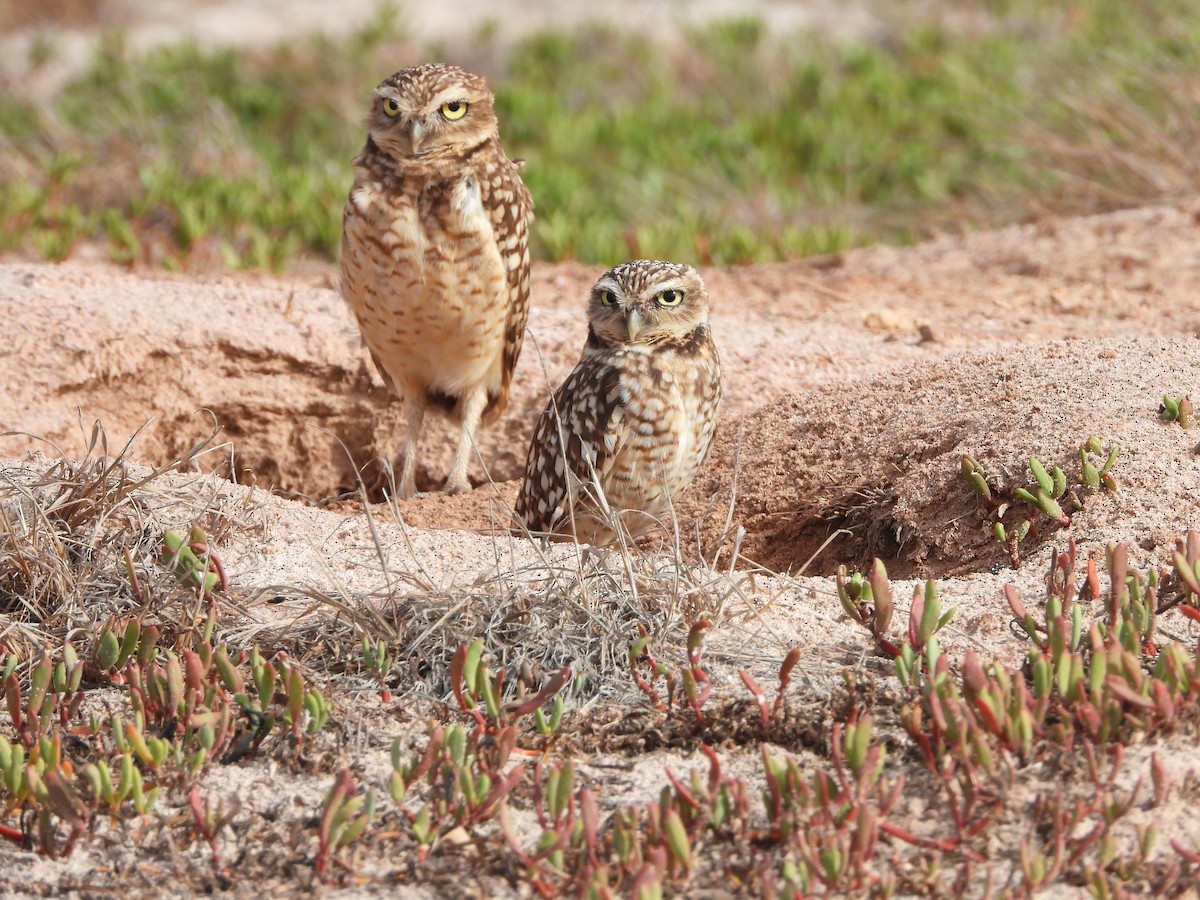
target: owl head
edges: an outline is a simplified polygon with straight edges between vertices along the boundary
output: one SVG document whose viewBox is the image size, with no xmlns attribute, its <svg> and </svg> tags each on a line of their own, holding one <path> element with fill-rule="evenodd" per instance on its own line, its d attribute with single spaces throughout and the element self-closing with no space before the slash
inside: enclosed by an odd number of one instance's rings
<svg viewBox="0 0 1200 900">
<path fill-rule="evenodd" d="M 598 339 L 607 343 L 648 345 L 687 338 L 700 326 L 708 323 L 709 298 L 698 271 L 690 265 L 652 260 L 634 260 L 610 269 L 595 284 L 589 300 L 589 319 L 592 331 Z"/>
<path fill-rule="evenodd" d="M 376 88 L 367 123 L 370 136 L 381 150 L 401 162 L 455 158 L 485 142 L 497 133 L 494 98 L 483 78 L 453 65 L 426 64 L 404 68 L 385 80 Z"/>
</svg>

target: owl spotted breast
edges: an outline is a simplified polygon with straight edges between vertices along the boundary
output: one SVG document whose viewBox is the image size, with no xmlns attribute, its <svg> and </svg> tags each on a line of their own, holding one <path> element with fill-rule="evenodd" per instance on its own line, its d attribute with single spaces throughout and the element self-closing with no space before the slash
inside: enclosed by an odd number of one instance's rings
<svg viewBox="0 0 1200 900">
<path fill-rule="evenodd" d="M 672 503 L 690 483 L 706 457 L 714 437 L 721 394 L 721 369 L 708 324 L 709 299 L 698 271 L 687 265 L 638 259 L 613 268 L 598 280 L 588 301 L 589 332 L 581 360 L 547 405 L 534 434 L 515 511 L 530 532 L 571 538 L 597 546 L 616 538 L 616 525 L 635 537 L 669 516 Z"/>
<path fill-rule="evenodd" d="M 493 97 L 484 79 L 455 66 L 431 64 L 404 68 L 376 87 L 367 123 L 367 143 L 354 161 L 355 179 L 344 210 L 340 281 L 343 295 L 356 317 L 365 342 L 387 386 L 403 399 L 408 420 L 398 492 L 403 498 L 414 495 L 418 444 L 424 412 L 432 405 L 461 422 L 461 434 L 446 491 L 469 490 L 467 474 L 477 428 L 498 418 L 507 404 L 510 380 L 522 347 L 529 297 L 528 233 L 534 204 L 519 175 L 520 165 L 507 158 L 501 146 Z"/>
</svg>

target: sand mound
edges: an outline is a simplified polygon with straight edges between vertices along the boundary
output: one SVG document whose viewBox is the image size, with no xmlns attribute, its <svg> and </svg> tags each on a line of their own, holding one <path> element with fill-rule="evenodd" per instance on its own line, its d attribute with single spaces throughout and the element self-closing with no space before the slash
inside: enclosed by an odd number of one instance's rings
<svg viewBox="0 0 1200 900">
<path fill-rule="evenodd" d="M 958 475 L 963 454 L 974 456 L 1001 489 L 1031 486 L 1030 455 L 1078 480 L 1080 446 L 1095 434 L 1106 448 L 1119 445 L 1117 494 L 1078 492 L 1084 505 L 1076 531 L 1152 546 L 1194 524 L 1200 488 L 1200 459 L 1194 454 L 1196 435 L 1162 422 L 1157 411 L 1162 395 L 1191 389 L 1200 366 L 1200 344 L 1193 338 L 1062 341 L 995 352 L 963 354 L 856 382 L 824 386 L 780 400 L 727 426 L 714 450 L 713 461 L 693 488 L 689 508 L 709 496 L 717 507 L 726 506 L 737 469 L 734 519 L 747 529 L 745 555 L 777 571 L 796 570 L 837 528 L 849 530 L 820 557 L 815 571 L 828 571 L 840 561 L 865 566 L 874 555 L 886 560 L 890 570 L 936 577 L 991 568 L 1008 561 L 1007 551 L 990 534 L 982 501 Z M 709 534 L 722 525 L 714 512 Z"/>
<path fill-rule="evenodd" d="M 1186 520 L 1186 498 L 1197 477 L 1185 434 L 1159 425 L 1154 412 L 1162 393 L 1195 393 L 1197 309 L 1192 292 L 1199 276 L 1197 211 L 1185 204 L 933 240 L 908 251 L 888 247 L 796 264 L 706 271 L 727 387 L 718 443 L 708 467 L 679 508 L 683 516 L 700 518 L 709 541 L 724 528 L 737 457 L 735 522 L 747 528 L 746 555 L 774 569 L 795 569 L 837 528 L 851 530 L 817 561 L 817 572 L 880 555 L 907 571 L 941 574 L 993 566 L 1007 558 L 975 514 L 979 504 L 957 479 L 957 458 L 969 452 L 1005 481 L 1022 482 L 1027 455 L 1067 466 L 1088 434 L 1125 447 L 1118 468 L 1128 490 L 1087 512 L 1107 516 L 1133 540 L 1146 540 L 1160 506 L 1167 531 Z M 333 287 L 332 273 L 288 281 L 229 276 L 203 281 L 77 266 L 1 265 L 0 321 L 7 322 L 8 352 L 0 357 L 0 431 L 24 432 L 0 440 L 0 454 L 20 454 L 48 439 L 69 455 L 81 454 L 94 419 L 102 420 L 113 443 L 140 430 L 133 457 L 148 463 L 165 463 L 216 430 L 226 444 L 201 460 L 209 469 L 292 496 L 322 501 L 357 491 L 356 471 L 378 492 L 380 457 L 395 458 L 403 422 L 362 348 L 354 322 Z M 482 435 L 472 478 L 496 483 L 511 503 L 532 427 L 552 390 L 576 362 L 583 337 L 582 303 L 599 269 L 563 263 L 535 268 L 530 332 L 505 417 Z M 402 505 L 409 523 L 428 528 L 489 528 L 497 519 L 489 491 Z M 425 434 L 417 485 L 434 490 L 449 469 L 456 431 L 436 416 Z M 1154 491 L 1130 501 L 1139 483 Z"/>
</svg>

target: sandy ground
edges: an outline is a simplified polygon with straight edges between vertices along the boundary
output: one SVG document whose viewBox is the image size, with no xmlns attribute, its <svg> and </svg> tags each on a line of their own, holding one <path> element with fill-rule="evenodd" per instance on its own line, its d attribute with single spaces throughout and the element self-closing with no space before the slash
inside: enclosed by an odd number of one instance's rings
<svg viewBox="0 0 1200 900">
<path fill-rule="evenodd" d="M 959 609 L 943 643 L 956 660 L 968 647 L 1014 663 L 1026 650 L 1010 633 L 1000 588 L 1013 581 L 1027 598 L 1038 598 L 1050 548 L 1073 534 L 1084 554 L 1102 554 L 1106 541 L 1126 541 L 1137 564 L 1166 563 L 1176 538 L 1200 523 L 1200 434 L 1159 421 L 1162 394 L 1200 396 L 1200 204 L 1191 202 L 935 239 L 907 250 L 883 247 L 794 264 L 706 271 L 727 387 L 717 446 L 678 510 L 685 555 L 719 552 L 726 572 L 734 529 L 746 531 L 709 646 L 722 691 L 737 691 L 734 669 L 744 665 L 766 679 L 790 646 L 803 645 L 802 691 L 828 697 L 843 667 L 865 666 L 864 641 L 836 604 L 830 572 L 880 556 L 890 565 L 903 613 L 912 578 L 936 577 L 945 604 Z M 229 627 L 261 632 L 314 615 L 302 594 L 394 593 L 394 572 L 419 573 L 432 605 L 468 586 L 579 559 L 572 545 L 549 549 L 495 531 L 515 493 L 528 435 L 551 389 L 575 364 L 583 338 L 582 300 L 599 270 L 575 264 L 535 266 L 530 332 L 507 414 L 483 437 L 472 475 L 482 487 L 453 498 L 435 496 L 375 510 L 388 576 L 355 494 L 355 472 L 391 445 L 400 425 L 328 273 L 290 280 L 237 276 L 193 279 L 73 265 L 0 264 L 0 452 L 8 478 L 41 470 L 57 452 L 79 456 L 94 421 L 103 422 L 112 452 L 136 432 L 130 456 L 142 465 L 167 462 L 216 429 L 220 446 L 202 459 L 215 475 L 171 475 L 189 497 L 239 504 L 253 526 L 236 530 L 222 552 L 245 601 L 244 615 Z M 974 455 L 1000 485 L 1027 485 L 1029 454 L 1078 473 L 1078 448 L 1091 435 L 1119 448 L 1116 494 L 1087 494 L 1070 527 L 1025 540 L 1019 570 L 990 536 L 981 504 L 957 476 L 962 453 Z M 419 481 L 432 488 L 450 465 L 454 430 L 442 424 L 427 433 Z M 89 845 L 63 870 L 3 846 L 5 863 L 44 885 L 97 860 Z M 660 783 L 663 763 L 695 765 L 652 752 L 638 758 L 623 788 L 630 799 Z M 512 647 L 533 654 L 561 624 L 546 618 L 538 628 L 510 630 Z M 1191 740 L 1155 744 L 1179 778 L 1194 767 Z M 1200 824 L 1185 814 L 1161 816 L 1161 829 L 1194 845 Z M 596 663 L 599 694 L 628 697 L 628 683 Z M 1163 621 L 1165 637 L 1192 641 L 1183 619 Z M 689 613 L 679 608 L 655 621 L 676 627 Z M 833 540 L 800 576 L 800 567 L 832 534 Z M 444 650 L 431 645 L 405 648 L 413 656 Z M 649 542 L 650 559 L 674 565 Z M 187 522 L 187 503 L 169 514 Z M 378 746 L 363 765 L 379 766 Z"/>
<path fill-rule="evenodd" d="M 606 753 L 580 758 L 581 776 L 599 786 L 604 807 L 654 799 L 667 765 L 680 774 L 703 764 L 697 752 L 654 746 L 660 721 L 617 669 L 635 623 L 647 624 L 676 665 L 686 624 L 703 614 L 715 620 L 706 655 L 719 698 L 745 697 L 735 670 L 745 666 L 766 686 L 789 648 L 804 647 L 791 702 L 828 717 L 844 671 L 895 684 L 836 602 L 831 572 L 881 556 L 890 567 L 901 621 L 917 579 L 936 577 L 944 605 L 958 609 L 941 642 L 956 663 L 968 649 L 1015 665 L 1028 647 L 1013 637 L 1001 588 L 1011 581 L 1031 605 L 1040 595 L 1050 549 L 1075 536 L 1084 557 L 1125 540 L 1137 565 L 1165 564 L 1177 537 L 1200 524 L 1200 434 L 1158 420 L 1161 394 L 1200 396 L 1200 200 L 936 239 L 908 249 L 883 247 L 789 265 L 706 271 L 727 385 L 717 446 L 678 510 L 684 567 L 652 537 L 632 584 L 674 587 L 674 599 L 632 591 L 619 563 L 496 533 L 514 496 L 529 433 L 551 390 L 575 364 L 583 338 L 583 297 L 600 270 L 573 264 L 535 266 L 530 331 L 505 418 L 482 436 L 472 476 L 480 487 L 466 495 L 375 506 L 369 522 L 357 495 L 360 469 L 375 501 L 386 483 L 373 459 L 394 453 L 401 425 L 327 271 L 290 279 L 238 276 L 190 278 L 82 265 L 0 264 L 0 482 L 18 485 L 42 473 L 59 453 L 78 458 L 99 420 L 113 456 L 136 433 L 128 455 L 141 467 L 168 462 L 216 432 L 196 471 L 162 477 L 151 502 L 154 527 L 185 527 L 217 508 L 227 534 L 219 546 L 236 590 L 223 631 L 231 641 L 281 647 L 315 668 L 353 645 L 331 603 L 351 597 L 390 613 L 402 673 L 395 693 L 444 697 L 446 648 L 487 623 L 493 655 L 591 671 L 590 694 L 573 705 L 571 727 L 617 728 Z M 202 784 L 210 796 L 242 803 L 227 850 L 251 846 L 233 883 L 212 876 L 207 847 L 189 842 L 187 809 L 172 799 L 146 819 L 102 823 L 67 861 L 50 861 L 0 841 L 0 895 L 162 895 L 166 885 L 247 895 L 312 889 L 313 820 L 334 763 L 319 757 L 304 774 L 266 761 L 208 769 Z M 52 5 L 61 18 L 47 29 L 33 3 L 0 3 L 0 73 L 49 96 L 84 65 L 101 31 L 119 31 L 134 51 L 189 36 L 208 45 L 265 44 L 313 31 L 341 34 L 370 22 L 375 0 L 317 1 L 83 0 Z M 1025 540 L 1018 570 L 990 535 L 982 506 L 957 477 L 962 453 L 979 458 L 996 486 L 1027 485 L 1029 454 L 1076 473 L 1078 446 L 1091 434 L 1120 447 L 1117 494 L 1086 495 L 1069 528 Z M 757 0 L 635 3 L 607 3 L 612 20 L 669 39 L 683 25 L 741 13 L 847 40 L 870 36 L 887 15 L 928 16 L 963 30 L 987 25 L 950 4 Z M 494 23 L 500 41 L 592 20 L 595 3 L 520 2 L 455 4 L 405 3 L 400 23 L 415 40 L 453 47 L 464 21 Z M 350 737 L 339 753 L 383 795 L 392 735 L 420 736 L 424 724 L 402 700 L 382 705 L 368 684 L 336 696 L 335 727 Z M 1200 841 L 1194 794 L 1180 786 L 1164 809 L 1139 802 L 1121 833 L 1127 843 L 1134 825 L 1158 823 L 1161 861 L 1169 838 L 1195 848 Z M 1157 751 L 1177 786 L 1197 777 L 1194 733 L 1131 743 L 1120 783 L 1129 788 Z M 439 422 L 428 430 L 418 482 L 434 488 L 449 468 L 454 430 Z M 1000 826 L 988 850 L 1002 882 L 1028 824 L 1019 817 Z M 755 778 L 758 746 L 730 741 L 719 749 L 731 772 Z M 488 897 L 505 889 L 482 873 L 463 873 L 459 893 Z M 1020 772 L 1025 796 L 1059 787 L 1040 764 Z M 1160 622 L 1159 639 L 1195 643 L 1195 630 L 1174 614 Z M 919 782 L 913 755 L 892 738 L 888 764 Z M 395 859 L 362 859 L 361 872 L 394 883 Z M 776 749 L 814 767 L 827 762 L 800 741 Z M 919 823 L 928 805 L 910 797 L 903 821 Z M 690 566 L 701 553 L 718 560 L 711 571 Z M 527 591 L 513 615 L 514 584 Z"/>
</svg>

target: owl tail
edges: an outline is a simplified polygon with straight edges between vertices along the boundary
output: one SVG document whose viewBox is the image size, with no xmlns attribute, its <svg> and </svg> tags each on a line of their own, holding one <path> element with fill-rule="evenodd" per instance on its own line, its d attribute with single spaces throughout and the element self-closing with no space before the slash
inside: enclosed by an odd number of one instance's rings
<svg viewBox="0 0 1200 900">
<path fill-rule="evenodd" d="M 482 415 L 481 422 L 484 426 L 489 426 L 495 423 L 503 414 L 508 404 L 509 386 L 506 382 L 500 388 L 498 392 L 494 393 L 489 392 L 487 404 Z"/>
</svg>

